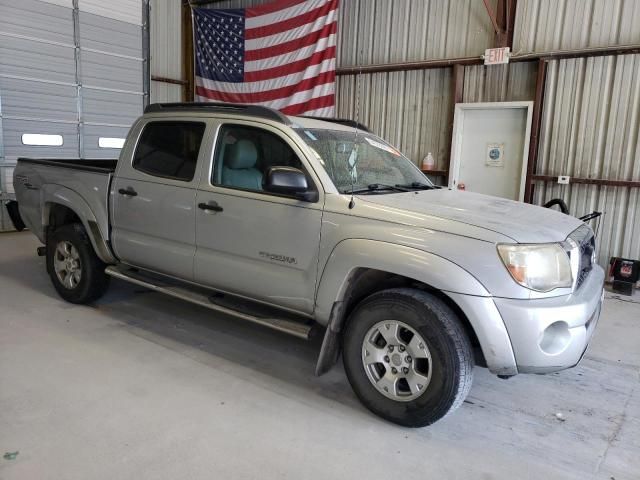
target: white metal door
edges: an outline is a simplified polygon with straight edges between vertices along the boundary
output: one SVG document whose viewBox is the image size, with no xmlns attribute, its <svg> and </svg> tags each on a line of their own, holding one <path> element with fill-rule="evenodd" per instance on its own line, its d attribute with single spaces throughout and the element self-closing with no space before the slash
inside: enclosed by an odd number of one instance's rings
<svg viewBox="0 0 640 480">
<path fill-rule="evenodd" d="M 522 201 L 524 197 L 532 108 L 533 102 L 497 102 L 495 103 L 456 104 L 454 123 L 454 132 L 452 142 L 452 157 L 449 187 Z"/>
</svg>

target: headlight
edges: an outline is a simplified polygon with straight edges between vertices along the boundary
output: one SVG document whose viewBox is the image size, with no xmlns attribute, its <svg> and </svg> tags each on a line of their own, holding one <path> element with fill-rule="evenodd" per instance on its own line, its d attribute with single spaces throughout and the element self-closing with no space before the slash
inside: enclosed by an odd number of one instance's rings
<svg viewBox="0 0 640 480">
<path fill-rule="evenodd" d="M 515 281 L 524 287 L 541 292 L 545 292 L 562 287 L 571 287 L 573 281 L 570 261 L 569 257 L 560 244 L 499 244 L 498 252 L 505 266 Z"/>
</svg>

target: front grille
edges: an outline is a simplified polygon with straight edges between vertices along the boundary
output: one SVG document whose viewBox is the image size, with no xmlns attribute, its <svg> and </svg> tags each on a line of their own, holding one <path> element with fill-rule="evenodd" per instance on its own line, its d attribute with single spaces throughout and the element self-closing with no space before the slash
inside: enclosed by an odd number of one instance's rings
<svg viewBox="0 0 640 480">
<path fill-rule="evenodd" d="M 570 252 L 570 257 L 577 256 L 577 262 L 571 262 L 574 264 L 575 288 L 578 289 L 585 281 L 593 267 L 593 254 L 595 250 L 595 238 L 592 230 L 588 225 L 583 225 L 574 231 L 569 237 L 575 246 Z"/>
<path fill-rule="evenodd" d="M 592 260 L 595 249 L 595 237 L 592 235 L 580 245 L 580 257 L 579 270 L 577 278 L 576 288 L 579 288 L 586 278 L 593 267 Z"/>
</svg>

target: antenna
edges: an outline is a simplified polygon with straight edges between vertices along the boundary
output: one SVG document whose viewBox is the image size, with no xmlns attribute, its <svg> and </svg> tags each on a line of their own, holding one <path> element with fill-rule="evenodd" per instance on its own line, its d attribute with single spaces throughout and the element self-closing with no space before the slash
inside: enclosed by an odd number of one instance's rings
<svg viewBox="0 0 640 480">
<path fill-rule="evenodd" d="M 363 52 L 360 48 L 359 57 L 359 70 L 356 79 L 356 103 L 355 107 L 356 111 L 355 113 L 354 138 L 354 149 L 348 161 L 350 164 L 351 169 L 350 173 L 351 181 L 351 198 L 347 208 L 353 209 L 355 205 L 354 195 L 355 175 L 356 171 L 355 168 L 357 163 L 358 135 L 358 127 L 360 124 L 360 90 L 362 70 L 362 58 Z M 351 166 L 351 156 L 353 156 L 353 163 Z"/>
</svg>

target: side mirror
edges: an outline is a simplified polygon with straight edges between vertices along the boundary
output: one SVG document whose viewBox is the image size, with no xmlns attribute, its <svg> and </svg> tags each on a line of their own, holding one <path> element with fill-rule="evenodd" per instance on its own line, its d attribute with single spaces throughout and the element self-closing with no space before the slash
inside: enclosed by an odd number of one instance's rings
<svg viewBox="0 0 640 480">
<path fill-rule="evenodd" d="M 278 194 L 293 196 L 301 200 L 309 202 L 315 202 L 318 198 L 318 193 L 310 190 L 308 184 L 306 176 L 301 170 L 292 167 L 282 166 L 275 166 L 268 169 L 263 182 L 263 187 L 265 191 Z"/>
</svg>

